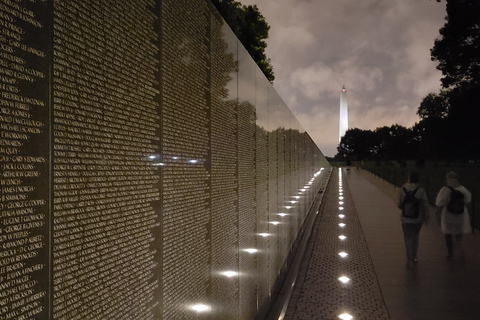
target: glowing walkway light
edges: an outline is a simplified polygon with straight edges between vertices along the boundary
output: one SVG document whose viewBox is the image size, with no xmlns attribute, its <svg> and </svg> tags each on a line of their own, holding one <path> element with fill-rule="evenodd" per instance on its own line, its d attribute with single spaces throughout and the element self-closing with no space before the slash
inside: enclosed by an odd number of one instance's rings
<svg viewBox="0 0 480 320">
<path fill-rule="evenodd" d="M 339 225 L 342 229 L 343 228 L 347 225 L 344 223 L 339 223 Z"/>
<path fill-rule="evenodd" d="M 353 315 L 352 317 L 351 315 L 347 313 L 344 313 L 338 316 L 338 318 L 342 320 L 351 320 L 353 319 Z"/>
<path fill-rule="evenodd" d="M 347 257 L 348 255 L 348 253 L 344 252 L 339 252 L 341 253 L 337 254 L 343 258 Z"/>
<path fill-rule="evenodd" d="M 339 237 L 340 241 L 341 239 L 342 241 L 347 239 L 347 237 L 343 235 L 340 235 Z"/>
<path fill-rule="evenodd" d="M 349 283 L 351 279 L 345 276 L 341 276 L 343 277 L 338 278 L 338 280 L 345 284 Z"/>
</svg>

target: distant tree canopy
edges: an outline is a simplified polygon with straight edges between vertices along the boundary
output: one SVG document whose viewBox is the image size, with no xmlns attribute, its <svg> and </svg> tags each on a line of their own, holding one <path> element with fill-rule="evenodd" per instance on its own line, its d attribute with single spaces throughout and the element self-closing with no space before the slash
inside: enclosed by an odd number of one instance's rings
<svg viewBox="0 0 480 320">
<path fill-rule="evenodd" d="M 275 78 L 270 59 L 265 55 L 265 49 L 267 45 L 265 41 L 268 37 L 268 32 L 270 27 L 256 5 L 250 6 L 243 5 L 239 2 L 232 0 L 212 0 L 212 2 L 238 38 L 257 64 L 269 81 L 273 84 Z"/>
<path fill-rule="evenodd" d="M 431 52 L 432 60 L 438 62 L 437 68 L 442 72 L 441 87 L 438 93 L 430 93 L 422 101 L 417 112 L 421 119 L 410 129 L 395 125 L 388 127 L 378 128 L 374 131 L 355 129 L 347 131 L 338 148 L 339 154 L 335 158 L 340 158 L 341 153 L 363 159 L 383 159 L 387 160 L 414 159 L 459 161 L 480 161 L 480 0 L 446 0 L 446 7 L 447 15 L 445 24 L 440 30 L 440 36 L 435 42 Z"/>
<path fill-rule="evenodd" d="M 445 24 L 440 30 L 441 37 L 435 41 L 434 47 L 431 50 L 432 60 L 438 61 L 438 69 L 442 71 L 443 76 L 442 81 L 442 85 L 445 89 L 471 86 L 478 86 L 480 78 L 480 1 L 454 0 L 448 0 L 446 5 L 447 15 Z"/>
<path fill-rule="evenodd" d="M 396 160 L 401 161 L 416 158 L 418 151 L 418 144 L 415 138 L 415 132 L 411 129 L 396 124 L 389 127 L 387 126 L 377 128 L 373 131 L 369 130 L 363 130 L 356 128 L 348 130 L 342 138 L 338 150 L 339 154 L 335 157 L 338 159 L 345 155 L 354 160 Z"/>
</svg>

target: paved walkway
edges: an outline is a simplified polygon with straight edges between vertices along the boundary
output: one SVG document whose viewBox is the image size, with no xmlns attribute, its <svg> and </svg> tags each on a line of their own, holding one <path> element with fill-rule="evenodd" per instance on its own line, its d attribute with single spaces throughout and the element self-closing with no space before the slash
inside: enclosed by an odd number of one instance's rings
<svg viewBox="0 0 480 320">
<path fill-rule="evenodd" d="M 420 235 L 419 260 L 414 267 L 407 267 L 399 212 L 392 198 L 395 190 L 376 182 L 368 173 L 358 169 L 343 170 L 334 169 L 321 214 L 317 219 L 301 271 L 285 316 L 285 320 L 341 319 L 339 315 L 352 315 L 354 320 L 366 319 L 371 320 L 383 319 L 400 320 L 447 320 L 480 319 L 480 233 L 467 235 L 465 241 L 466 260 L 446 261 L 446 249 L 442 235 L 437 224 L 433 221 L 422 229 Z M 343 276 L 351 280 L 345 284 L 338 279 Z M 339 251 L 349 254 L 344 258 L 338 256 Z M 348 237 L 341 241 L 340 234 Z"/>
</svg>

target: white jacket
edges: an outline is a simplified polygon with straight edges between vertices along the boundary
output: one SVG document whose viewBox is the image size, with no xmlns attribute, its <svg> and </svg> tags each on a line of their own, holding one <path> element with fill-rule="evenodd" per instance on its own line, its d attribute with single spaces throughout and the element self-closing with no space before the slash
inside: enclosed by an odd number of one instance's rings
<svg viewBox="0 0 480 320">
<path fill-rule="evenodd" d="M 446 186 L 442 187 L 437 195 L 435 205 L 441 207 L 442 207 L 441 224 L 441 228 L 443 233 L 448 234 L 453 234 L 470 233 L 471 231 L 470 219 L 466 205 L 464 208 L 464 212 L 461 214 L 454 214 L 450 213 L 447 209 L 447 205 L 450 199 L 451 190 Z M 457 190 L 463 193 L 464 197 L 464 203 L 469 203 L 471 200 L 471 194 L 464 186 L 460 186 L 455 188 Z"/>
</svg>

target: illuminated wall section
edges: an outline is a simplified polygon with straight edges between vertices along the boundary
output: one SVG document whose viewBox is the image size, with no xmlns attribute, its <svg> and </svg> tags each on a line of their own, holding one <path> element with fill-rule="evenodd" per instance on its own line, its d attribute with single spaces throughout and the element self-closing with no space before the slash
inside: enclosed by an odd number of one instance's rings
<svg viewBox="0 0 480 320">
<path fill-rule="evenodd" d="M 275 282 L 325 175 L 328 164 L 321 153 L 210 3 L 203 0 L 157 0 L 109 1 L 77 0 L 4 1 L 0 5 L 0 188 L 0 319 L 198 319 L 199 315 L 212 319 L 254 319 L 258 312 L 270 302 Z"/>
</svg>

